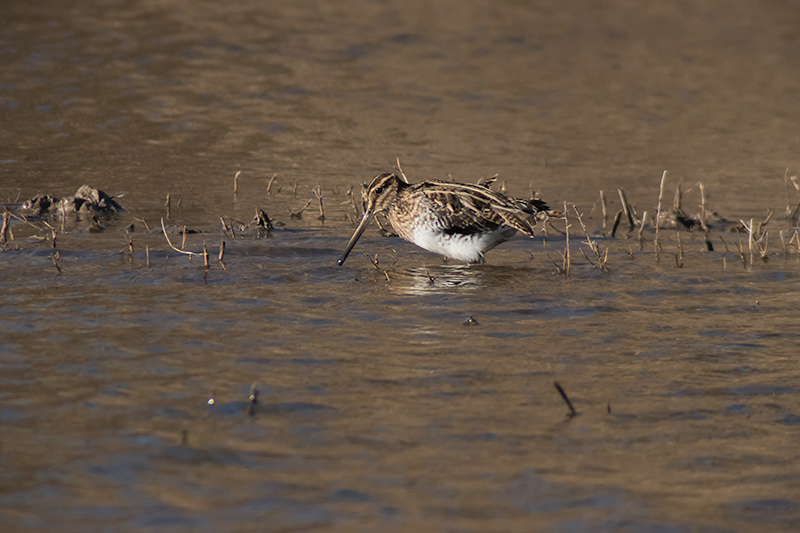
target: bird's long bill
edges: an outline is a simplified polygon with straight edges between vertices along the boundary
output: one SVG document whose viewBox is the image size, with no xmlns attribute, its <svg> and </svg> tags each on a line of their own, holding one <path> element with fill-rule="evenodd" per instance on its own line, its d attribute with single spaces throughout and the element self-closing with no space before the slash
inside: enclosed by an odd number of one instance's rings
<svg viewBox="0 0 800 533">
<path fill-rule="evenodd" d="M 357 241 L 361 236 L 372 219 L 372 213 L 367 212 L 363 216 L 358 226 L 349 241 L 344 251 L 338 261 L 339 266 L 343 265 L 346 259 L 350 253 Z"/>
</svg>

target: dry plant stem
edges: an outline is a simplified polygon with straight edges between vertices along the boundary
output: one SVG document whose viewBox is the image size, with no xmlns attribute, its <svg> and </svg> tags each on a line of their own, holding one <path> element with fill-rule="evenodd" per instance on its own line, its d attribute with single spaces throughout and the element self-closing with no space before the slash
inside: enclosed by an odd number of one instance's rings
<svg viewBox="0 0 800 533">
<path fill-rule="evenodd" d="M 738 240 L 737 243 L 737 247 L 743 266 L 744 269 L 748 268 L 747 267 L 747 262 L 742 241 L 741 234 L 742 233 L 737 233 Z"/>
<path fill-rule="evenodd" d="M 759 225 L 756 233 L 758 234 L 758 239 L 760 239 L 762 235 L 764 227 L 766 227 L 771 220 L 774 214 L 774 210 L 769 210 L 765 218 Z"/>
<path fill-rule="evenodd" d="M 610 235 L 611 238 L 615 238 L 615 235 L 622 217 L 623 212 L 621 210 L 616 213 L 612 226 L 612 229 Z"/>
<path fill-rule="evenodd" d="M 783 251 L 784 255 L 788 255 L 788 251 L 783 233 L 783 230 L 779 230 L 779 236 L 781 240 L 782 246 Z"/>
<path fill-rule="evenodd" d="M 603 190 L 600 190 L 600 201 L 603 220 L 602 227 L 603 235 L 608 235 L 607 230 L 607 204 L 604 192 Z"/>
<path fill-rule="evenodd" d="M 351 200 L 354 212 L 355 212 L 356 217 L 359 217 L 363 214 L 359 211 L 355 198 L 355 194 L 351 194 Z"/>
<path fill-rule="evenodd" d="M 800 239 L 798 239 L 798 233 L 797 229 L 795 229 L 793 234 L 788 243 L 788 247 L 791 247 L 793 243 L 797 240 L 798 242 L 797 247 L 797 251 L 800 252 Z"/>
<path fill-rule="evenodd" d="M 238 197 L 238 178 L 242 171 L 240 170 L 238 171 L 237 171 L 234 177 L 234 197 Z"/>
<path fill-rule="evenodd" d="M 275 180 L 278 174 L 274 173 L 273 174 L 268 183 L 266 191 L 269 196 L 271 193 L 271 189 Z"/>
<path fill-rule="evenodd" d="M 570 269 L 571 263 L 570 258 L 569 235 L 569 229 L 570 225 L 569 222 L 567 204 L 565 200 L 564 204 L 565 226 L 565 250 L 563 259 L 564 265 L 564 275 L 567 280 L 570 276 Z"/>
<path fill-rule="evenodd" d="M 643 240 L 643 232 L 647 218 L 647 211 L 644 211 L 642 217 L 640 226 L 638 232 L 637 237 L 640 244 L 640 250 L 641 252 L 641 247 Z"/>
<path fill-rule="evenodd" d="M 3 223 L 2 230 L 0 230 L 0 244 L 6 244 L 9 240 L 10 211 L 5 211 L 3 217 Z"/>
<path fill-rule="evenodd" d="M 181 249 L 185 249 L 186 244 L 187 226 L 184 225 L 183 228 L 182 236 L 182 240 Z"/>
<path fill-rule="evenodd" d="M 224 262 L 225 242 L 226 241 L 222 240 L 220 245 L 218 259 L 220 265 L 223 270 L 227 270 Z"/>
<path fill-rule="evenodd" d="M 318 186 L 314 189 L 312 191 L 314 195 L 317 199 L 319 204 L 319 213 L 318 220 L 325 220 L 323 201 L 324 196 L 321 190 L 321 185 L 316 185 Z"/>
<path fill-rule="evenodd" d="M 297 219 L 302 218 L 302 215 L 305 210 L 309 207 L 312 201 L 311 199 L 308 199 L 305 205 L 299 211 L 295 213 L 290 210 L 290 218 Z"/>
<path fill-rule="evenodd" d="M 62 275 L 62 269 L 60 266 L 60 253 L 57 251 L 50 255 L 52 261 L 60 276 L 61 273 Z"/>
<path fill-rule="evenodd" d="M 168 192 L 165 203 L 166 211 L 166 218 L 169 219 L 171 214 L 171 197 L 169 193 Z"/>
<path fill-rule="evenodd" d="M 684 265 L 684 252 L 682 244 L 681 232 L 677 231 L 678 248 L 679 252 L 675 257 L 676 261 L 676 266 L 681 269 Z"/>
<path fill-rule="evenodd" d="M 396 158 L 396 163 L 395 170 L 397 170 L 400 174 L 400 176 L 405 183 L 409 183 L 407 178 L 400 164 L 399 157 Z"/>
<path fill-rule="evenodd" d="M 677 212 L 682 211 L 682 189 L 681 191 L 682 177 L 676 186 L 676 190 L 673 202 L 673 209 Z"/>
<path fill-rule="evenodd" d="M 206 271 L 208 271 L 210 267 L 209 264 L 209 255 L 207 249 L 205 241 L 203 244 L 203 250 L 204 266 Z"/>
<path fill-rule="evenodd" d="M 146 245 L 146 264 L 147 268 L 150 268 L 151 267 L 149 249 L 149 245 Z"/>
<path fill-rule="evenodd" d="M 625 193 L 622 188 L 618 188 L 618 191 L 623 211 L 629 226 L 629 230 L 635 229 L 635 224 L 631 208 L 629 204 Z"/>
<path fill-rule="evenodd" d="M 659 260 L 659 229 L 661 218 L 661 210 L 663 198 L 665 180 L 667 175 L 667 171 L 665 170 L 662 175 L 660 184 L 657 211 L 655 222 L 655 226 L 654 249 L 656 261 L 657 263 Z"/>
<path fill-rule="evenodd" d="M 144 218 L 133 217 L 134 220 L 141 222 L 144 224 L 146 230 L 149 231 L 150 231 L 151 228 L 149 226 L 147 222 Z"/>
<path fill-rule="evenodd" d="M 590 237 L 581 215 L 576 206 L 573 205 L 573 209 L 576 214 L 580 225 L 586 239 L 585 242 L 589 247 L 596 259 L 600 268 L 607 273 L 609 272 L 606 263 L 607 255 L 602 254 L 596 241 L 593 241 Z M 584 253 L 584 257 L 586 257 L 590 264 L 595 265 Z M 583 250 L 581 247 L 581 251 L 583 254 Z M 565 207 L 565 214 L 566 212 L 566 205 Z"/>
<path fill-rule="evenodd" d="M 564 275 L 565 273 L 563 266 L 559 266 L 557 262 L 550 256 L 549 252 L 546 247 L 546 242 L 544 239 L 542 242 L 544 251 L 548 259 L 554 266 L 558 272 L 559 274 Z"/>
<path fill-rule="evenodd" d="M 698 182 L 701 198 L 701 208 L 700 219 L 701 225 L 704 231 L 708 232 L 708 227 L 706 221 L 706 196 L 704 184 L 702 182 Z"/>
<path fill-rule="evenodd" d="M 573 417 L 578 415 L 578 413 L 575 409 L 573 405 L 562 386 L 558 382 L 554 382 L 554 385 L 560 395 L 567 405 L 570 411 L 568 415 L 569 417 Z"/>
<path fill-rule="evenodd" d="M 719 237 L 719 238 L 723 245 L 725 249 L 726 253 L 729 253 L 730 251 L 727 245 L 721 234 Z"/>
<path fill-rule="evenodd" d="M 193 252 L 180 249 L 174 246 L 171 242 L 166 231 L 164 223 L 164 219 L 162 217 L 161 221 L 162 231 L 169 246 L 175 251 L 179 253 L 191 256 L 200 255 L 202 254 Z M 185 229 L 184 234 L 185 236 Z M 205 249 L 205 244 L 204 247 Z M 206 255 L 207 257 L 207 252 Z"/>
</svg>

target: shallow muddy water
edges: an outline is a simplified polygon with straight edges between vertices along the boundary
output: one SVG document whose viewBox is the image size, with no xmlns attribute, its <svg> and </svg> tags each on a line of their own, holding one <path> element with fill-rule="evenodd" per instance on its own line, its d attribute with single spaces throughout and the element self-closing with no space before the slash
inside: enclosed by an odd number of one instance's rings
<svg viewBox="0 0 800 533">
<path fill-rule="evenodd" d="M 85 216 L 12 218 L 10 239 L 0 253 L 0 525 L 4 531 L 790 531 L 800 529 L 800 369 L 799 364 L 800 260 L 792 211 L 800 196 L 789 178 L 798 172 L 800 11 L 789 2 L 674 2 L 644 7 L 639 3 L 487 2 L 201 2 L 129 1 L 6 3 L 0 34 L 0 199 L 19 217 L 23 201 L 39 193 L 68 196 L 85 183 L 115 196 L 126 211 L 91 223 Z M 511 195 L 538 193 L 556 208 L 568 203 L 570 273 L 561 273 L 566 224 L 554 220 L 534 241 L 518 237 L 489 253 L 486 266 L 453 264 L 371 227 L 342 268 L 335 263 L 354 228 L 361 185 L 399 159 L 411 181 L 438 178 L 472 182 L 495 173 Z M 662 172 L 668 170 L 661 209 L 668 212 L 680 183 L 686 215 L 700 219 L 702 181 L 709 235 L 661 225 L 659 261 L 655 261 L 654 221 Z M 645 222 L 641 242 L 624 220 L 611 238 L 612 220 L 621 207 L 619 187 Z M 258 207 L 275 221 L 272 233 L 221 227 L 220 216 L 249 223 Z M 740 222 L 762 221 L 773 211 L 760 244 L 728 229 Z M 171 249 L 160 230 L 162 216 L 172 243 L 194 252 L 209 251 L 209 264 Z M 608 274 L 589 248 L 572 204 L 607 260 Z M 579 414 L 573 417 L 553 383 L 561 384 Z M 598 198 L 602 189 L 608 202 L 605 231 Z M 322 193 L 325 219 L 320 221 L 315 188 Z"/>
</svg>

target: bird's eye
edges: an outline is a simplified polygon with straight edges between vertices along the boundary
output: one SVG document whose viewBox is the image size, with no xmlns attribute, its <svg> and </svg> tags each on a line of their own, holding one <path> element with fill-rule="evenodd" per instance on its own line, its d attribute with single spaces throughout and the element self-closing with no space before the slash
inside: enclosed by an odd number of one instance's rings
<svg viewBox="0 0 800 533">
<path fill-rule="evenodd" d="M 380 194 L 384 191 L 385 187 L 383 186 L 384 185 L 380 186 L 375 189 L 375 193 L 379 195 Z"/>
</svg>

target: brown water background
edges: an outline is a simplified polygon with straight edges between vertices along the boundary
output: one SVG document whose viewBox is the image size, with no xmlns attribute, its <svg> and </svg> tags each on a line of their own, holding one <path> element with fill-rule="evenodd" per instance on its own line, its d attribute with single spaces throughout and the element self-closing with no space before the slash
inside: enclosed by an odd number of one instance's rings
<svg viewBox="0 0 800 533">
<path fill-rule="evenodd" d="M 72 2 L 4 2 L 0 24 L 0 197 L 14 211 L 37 192 L 65 196 L 87 183 L 118 197 L 126 212 L 101 222 L 104 232 L 90 232 L 87 220 L 12 220 L 13 239 L 0 251 L 0 529 L 7 531 L 790 531 L 800 529 L 800 370 L 799 365 L 800 255 L 789 242 L 796 222 L 786 214 L 800 196 L 789 180 L 800 167 L 800 8 L 788 1 L 540 2 L 486 1 L 206 2 L 135 0 Z M 519 238 L 489 253 L 487 265 L 466 268 L 369 229 L 344 267 L 335 264 L 357 217 L 348 191 L 391 167 L 398 156 L 410 181 L 437 178 L 471 181 L 498 173 L 509 193 L 523 197 L 533 189 L 553 205 L 575 204 L 596 241 L 608 254 L 609 275 L 594 267 L 576 216 L 570 219 L 571 272 L 568 280 L 557 271 L 566 242 L 557 222 L 535 241 Z M 685 212 L 698 214 L 702 181 L 712 227 L 709 252 L 702 232 L 682 233 L 663 226 L 660 261 L 653 256 L 653 223 L 646 223 L 641 246 L 635 232 L 603 233 L 598 191 L 605 190 L 611 218 L 620 207 L 617 188 L 652 222 L 664 169 L 668 207 L 680 182 Z M 762 221 L 772 209 L 766 258 L 750 262 L 748 236 L 726 231 L 741 220 Z M 187 250 L 211 249 L 211 267 L 170 250 L 159 228 L 169 193 L 169 234 L 188 226 Z M 271 237 L 222 230 L 220 215 L 248 222 L 259 207 L 277 222 Z M 552 382 L 561 382 L 580 414 L 571 419 Z M 245 412 L 253 382 L 261 393 L 253 416 Z M 57 230 L 58 271 L 46 221 Z M 316 186 L 324 196 L 325 220 L 318 220 Z M 225 240 L 225 271 L 215 258 Z M 301 219 L 289 217 L 311 200 Z"/>
</svg>

